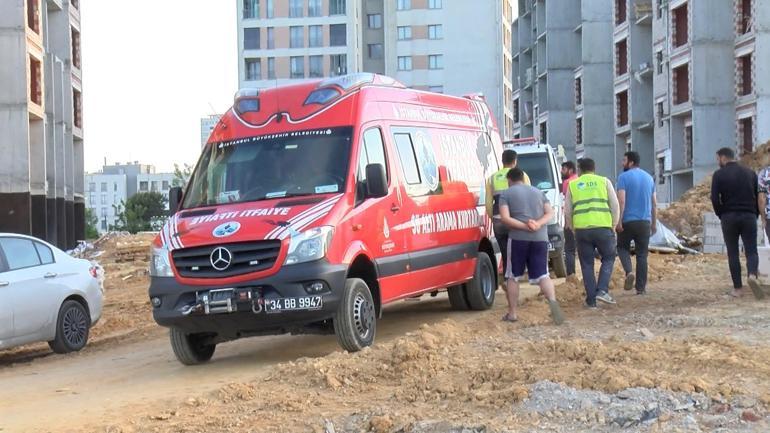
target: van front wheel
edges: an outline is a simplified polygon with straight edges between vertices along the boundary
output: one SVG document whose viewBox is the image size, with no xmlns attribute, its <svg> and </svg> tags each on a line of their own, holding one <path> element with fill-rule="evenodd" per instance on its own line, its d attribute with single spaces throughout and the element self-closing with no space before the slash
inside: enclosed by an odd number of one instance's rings
<svg viewBox="0 0 770 433">
<path fill-rule="evenodd" d="M 345 288 L 333 321 L 334 330 L 341 348 L 349 352 L 356 352 L 373 344 L 376 331 L 376 312 L 370 289 L 364 280 L 356 278 L 351 278 L 346 281 Z"/>
</svg>

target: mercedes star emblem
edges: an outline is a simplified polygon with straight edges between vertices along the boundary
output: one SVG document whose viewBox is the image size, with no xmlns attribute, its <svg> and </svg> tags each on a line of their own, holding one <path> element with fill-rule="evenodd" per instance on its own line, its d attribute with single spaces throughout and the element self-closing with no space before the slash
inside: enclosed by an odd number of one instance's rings
<svg viewBox="0 0 770 433">
<path fill-rule="evenodd" d="M 212 252 L 210 256 L 210 261 L 213 268 L 218 271 L 223 271 L 227 269 L 231 264 L 232 260 L 232 254 L 227 248 L 223 247 L 216 247 Z"/>
</svg>

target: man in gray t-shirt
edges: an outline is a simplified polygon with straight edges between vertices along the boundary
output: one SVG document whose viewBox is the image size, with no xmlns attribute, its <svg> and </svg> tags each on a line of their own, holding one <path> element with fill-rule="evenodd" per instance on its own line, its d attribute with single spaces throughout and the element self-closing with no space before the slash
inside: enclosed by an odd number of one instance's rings
<svg viewBox="0 0 770 433">
<path fill-rule="evenodd" d="M 523 170 L 515 168 L 508 172 L 509 189 L 502 193 L 499 200 L 501 221 L 510 228 L 508 246 L 500 246 L 508 250 L 508 263 L 506 267 L 507 291 L 509 310 L 502 320 L 512 322 L 517 320 L 516 311 L 519 289 L 518 281 L 523 277 L 526 267 L 530 283 L 538 284 L 543 294 L 547 298 L 551 308 L 552 318 L 557 325 L 563 323 L 563 317 L 555 296 L 555 288 L 548 271 L 548 242 L 547 225 L 553 216 L 553 210 L 544 193 L 537 188 L 524 184 Z"/>
</svg>

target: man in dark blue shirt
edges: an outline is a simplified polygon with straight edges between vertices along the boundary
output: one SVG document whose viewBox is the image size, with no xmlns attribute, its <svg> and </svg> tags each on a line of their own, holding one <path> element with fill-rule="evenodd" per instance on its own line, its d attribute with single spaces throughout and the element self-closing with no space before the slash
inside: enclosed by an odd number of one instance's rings
<svg viewBox="0 0 770 433">
<path fill-rule="evenodd" d="M 617 229 L 618 235 L 618 254 L 626 275 L 624 289 L 629 290 L 635 287 L 638 295 L 646 293 L 648 266 L 647 262 L 650 235 L 655 233 L 657 229 L 655 183 L 651 175 L 639 168 L 640 158 L 639 153 L 631 151 L 626 153 L 623 159 L 623 167 L 625 171 L 618 177 L 617 190 L 621 216 Z M 636 256 L 636 273 L 634 273 L 631 260 L 630 247 L 633 240 Z"/>
</svg>

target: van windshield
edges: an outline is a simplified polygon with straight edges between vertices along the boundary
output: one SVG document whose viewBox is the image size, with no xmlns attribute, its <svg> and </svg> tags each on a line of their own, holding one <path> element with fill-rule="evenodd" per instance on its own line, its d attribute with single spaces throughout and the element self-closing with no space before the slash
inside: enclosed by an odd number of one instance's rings
<svg viewBox="0 0 770 433">
<path fill-rule="evenodd" d="M 239 139 L 211 144 L 206 148 L 192 177 L 183 203 L 183 208 L 192 208 L 211 205 L 242 202 L 294 196 L 336 193 L 345 189 L 351 147 L 352 127 L 343 127 L 281 133 Z"/>
<path fill-rule="evenodd" d="M 548 154 L 544 152 L 539 153 L 523 154 L 519 154 L 517 166 L 525 172 L 530 177 L 531 185 L 543 190 L 547 190 L 557 187 L 553 175 L 553 171 L 550 164 L 550 159 Z"/>
</svg>

